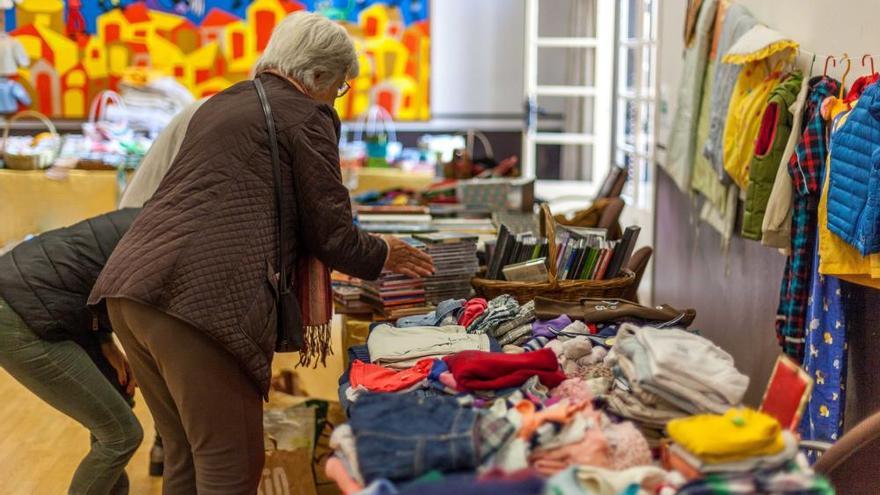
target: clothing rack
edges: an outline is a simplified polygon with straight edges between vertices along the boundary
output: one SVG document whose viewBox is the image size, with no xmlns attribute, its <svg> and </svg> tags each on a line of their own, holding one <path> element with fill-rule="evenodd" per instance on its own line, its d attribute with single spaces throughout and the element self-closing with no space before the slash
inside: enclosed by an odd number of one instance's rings
<svg viewBox="0 0 880 495">
<path fill-rule="evenodd" d="M 836 68 L 838 60 L 841 62 L 848 59 L 852 62 L 861 61 L 861 67 L 867 67 L 866 60 L 870 56 L 870 61 L 871 73 L 876 72 L 874 63 L 875 59 L 874 55 L 867 53 L 863 54 L 860 58 L 857 54 L 854 59 L 846 51 L 839 55 L 827 54 L 819 54 L 802 49 L 799 48 L 797 56 L 806 55 L 810 61 L 811 69 L 816 62 L 823 63 L 825 68 L 827 69 L 827 62 L 831 61 L 835 64 L 831 66 Z M 855 64 L 851 64 L 850 68 Z"/>
</svg>

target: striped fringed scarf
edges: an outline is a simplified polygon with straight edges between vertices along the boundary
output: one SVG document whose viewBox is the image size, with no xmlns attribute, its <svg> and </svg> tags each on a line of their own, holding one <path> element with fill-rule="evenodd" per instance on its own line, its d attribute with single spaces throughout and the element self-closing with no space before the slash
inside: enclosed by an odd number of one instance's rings
<svg viewBox="0 0 880 495">
<path fill-rule="evenodd" d="M 296 270 L 295 289 L 297 293 L 297 300 L 300 306 L 303 325 L 302 346 L 299 356 L 299 365 L 317 367 L 319 360 L 322 366 L 326 366 L 326 357 L 332 353 L 331 345 L 332 289 L 329 269 L 319 260 L 313 256 L 301 256 L 298 261 Z"/>
</svg>

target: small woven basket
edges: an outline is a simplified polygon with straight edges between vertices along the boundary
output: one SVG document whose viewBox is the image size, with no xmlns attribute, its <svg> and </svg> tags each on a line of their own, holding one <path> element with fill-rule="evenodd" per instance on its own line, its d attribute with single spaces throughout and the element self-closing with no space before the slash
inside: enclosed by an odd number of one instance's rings
<svg viewBox="0 0 880 495">
<path fill-rule="evenodd" d="M 622 297 L 634 281 L 635 276 L 630 270 L 623 270 L 622 276 L 607 280 L 558 280 L 556 263 L 557 251 L 554 219 L 545 203 L 541 208 L 542 215 L 541 228 L 542 233 L 549 241 L 549 269 L 548 282 L 526 282 L 493 280 L 477 277 L 472 280 L 472 285 L 479 294 L 488 299 L 494 298 L 503 294 L 509 294 L 522 304 L 534 299 L 539 296 L 564 301 L 577 301 L 589 297 L 616 298 Z"/>
<path fill-rule="evenodd" d="M 7 120 L 3 134 L 3 144 L 4 148 L 3 155 L 4 161 L 7 168 L 15 170 L 38 170 L 50 167 L 59 154 L 61 145 L 59 136 L 55 127 L 51 120 L 43 114 L 32 110 L 25 110 L 17 113 Z M 25 117 L 33 117 L 42 122 L 58 143 L 52 150 L 46 150 L 33 154 L 25 154 L 11 153 L 7 151 L 7 144 L 13 122 Z"/>
</svg>

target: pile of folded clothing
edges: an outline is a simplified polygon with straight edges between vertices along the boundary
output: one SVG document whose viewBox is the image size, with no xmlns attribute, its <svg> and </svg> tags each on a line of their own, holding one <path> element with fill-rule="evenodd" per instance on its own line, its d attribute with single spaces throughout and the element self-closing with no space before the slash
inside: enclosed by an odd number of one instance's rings
<svg viewBox="0 0 880 495">
<path fill-rule="evenodd" d="M 615 370 L 614 386 L 607 398 L 610 410 L 626 418 L 636 421 L 646 435 L 659 443 L 662 431 L 671 420 L 699 413 L 719 413 L 740 404 L 749 383 L 749 378 L 738 371 L 731 356 L 707 339 L 684 330 L 641 327 L 626 323 L 619 328 L 614 344 L 605 362 Z"/>
<path fill-rule="evenodd" d="M 769 415 L 746 408 L 730 408 L 723 414 L 711 414 L 697 415 L 671 421 L 667 426 L 668 435 L 673 443 L 668 448 L 666 463 L 692 481 L 683 487 L 680 493 L 693 494 L 703 494 L 710 487 L 736 488 L 736 493 L 782 493 L 831 494 L 835 492 L 826 480 L 813 474 L 803 454 L 799 452 L 797 439 L 792 432 L 782 429 L 778 421 Z"/>
<path fill-rule="evenodd" d="M 120 92 L 124 105 L 124 113 L 129 125 L 133 128 L 151 131 L 158 131 L 165 127 L 174 116 L 194 101 L 192 94 L 173 77 L 152 77 L 145 80 L 136 82 L 128 78 L 120 82 Z"/>
<path fill-rule="evenodd" d="M 542 493 L 553 483 L 566 484 L 573 475 L 586 485 L 653 463 L 648 443 L 633 423 L 614 418 L 603 411 L 604 402 L 596 397 L 590 380 L 605 384 L 596 390 L 608 390 L 611 372 L 591 374 L 579 367 L 586 362 L 575 351 L 587 350 L 591 364 L 601 364 L 605 350 L 584 338 L 590 333 L 585 324 L 562 315 L 546 321 L 536 319 L 534 302 L 520 305 L 507 294 L 488 301 L 479 298 L 442 300 L 432 312 L 400 319 L 396 324 L 373 324 L 365 345 L 348 348 L 350 367 L 340 380 L 339 398 L 351 420 L 334 431 L 332 443 L 337 453 L 325 468 L 344 493 L 408 493 L 418 485 L 419 492 L 449 493 L 461 484 L 501 490 L 505 493 Z M 553 336 L 546 346 L 527 349 L 523 346 L 537 336 Z M 667 483 L 665 471 L 651 468 L 660 474 L 660 484 Z M 589 474 L 584 466 L 594 466 L 598 471 Z M 624 478 L 639 479 L 635 470 Z M 500 341 L 508 342 L 504 353 Z"/>
<path fill-rule="evenodd" d="M 325 469 L 346 495 L 505 493 L 540 494 L 674 494 L 683 486 L 697 486 L 688 494 L 705 493 L 696 485 L 711 477 L 743 476 L 744 471 L 733 470 L 747 463 L 753 486 L 772 486 L 780 481 L 765 472 L 786 462 L 785 469 L 818 486 L 823 482 L 807 471 L 796 471 L 791 462 L 792 436 L 759 427 L 748 459 L 723 456 L 731 450 L 706 449 L 696 434 L 680 436 L 681 426 L 687 431 L 693 414 L 724 413 L 740 402 L 749 381 L 736 370 L 730 357 L 705 339 L 680 328 L 692 323 L 695 313 L 666 306 L 651 308 L 620 300 L 585 299 L 574 304 L 538 298 L 522 305 L 506 294 L 489 301 L 480 298 L 442 300 L 433 311 L 372 326 L 365 345 L 348 348 L 350 366 L 340 379 L 339 397 L 351 421 L 336 428 L 331 442 L 336 452 Z M 670 451 L 682 466 L 697 466 L 697 472 L 680 471 L 675 465 L 660 467 L 658 441 L 667 425 L 679 435 Z"/>
</svg>

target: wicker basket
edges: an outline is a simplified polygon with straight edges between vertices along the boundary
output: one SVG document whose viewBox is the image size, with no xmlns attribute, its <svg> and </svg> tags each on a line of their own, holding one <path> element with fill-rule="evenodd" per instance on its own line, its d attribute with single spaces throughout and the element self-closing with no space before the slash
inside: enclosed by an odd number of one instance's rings
<svg viewBox="0 0 880 495">
<path fill-rule="evenodd" d="M 60 139 L 55 127 L 49 118 L 41 113 L 31 110 L 25 110 L 16 114 L 7 120 L 3 135 L 3 144 L 4 148 L 3 155 L 4 161 L 7 168 L 17 170 L 37 170 L 46 168 L 52 165 L 59 153 L 60 149 Z M 52 150 L 46 150 L 36 154 L 19 154 L 7 152 L 6 147 L 10 133 L 12 124 L 16 121 L 25 117 L 32 117 L 38 119 L 47 127 L 53 138 L 58 141 L 58 145 Z"/>
<path fill-rule="evenodd" d="M 587 297 L 594 297 L 615 298 L 622 297 L 634 281 L 635 275 L 629 270 L 623 270 L 623 276 L 607 280 L 558 280 L 556 263 L 550 263 L 548 282 L 524 282 L 492 280 L 477 277 L 472 279 L 472 283 L 477 292 L 487 299 L 491 299 L 503 294 L 509 294 L 523 304 L 539 296 L 564 301 L 578 301 Z M 553 217 L 546 204 L 541 206 L 542 214 L 541 230 L 546 239 L 555 240 L 555 229 Z M 555 261 L 557 251 L 556 242 L 549 242 L 549 258 Z"/>
</svg>

